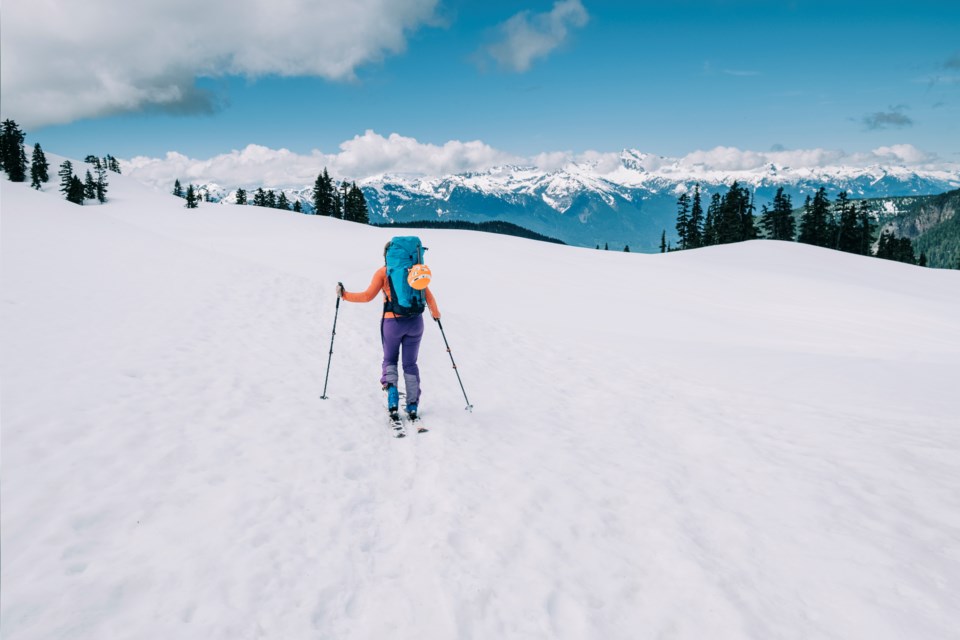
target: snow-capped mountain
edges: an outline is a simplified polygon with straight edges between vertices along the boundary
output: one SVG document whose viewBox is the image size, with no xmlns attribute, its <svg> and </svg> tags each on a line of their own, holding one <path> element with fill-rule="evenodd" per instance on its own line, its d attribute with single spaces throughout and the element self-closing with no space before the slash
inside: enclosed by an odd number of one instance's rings
<svg viewBox="0 0 960 640">
<path fill-rule="evenodd" d="M 735 181 L 751 186 L 755 194 L 757 210 L 772 199 L 777 189 L 783 187 L 797 205 L 823 185 L 832 198 L 845 189 L 853 198 L 868 198 L 935 194 L 960 187 L 960 166 L 931 170 L 892 166 L 798 168 L 769 164 L 759 169 L 719 170 L 646 154 L 633 150 L 624 150 L 615 166 L 605 162 L 571 163 L 554 170 L 526 166 L 502 166 L 483 171 L 435 177 L 387 174 L 358 181 L 366 196 L 373 224 L 422 220 L 454 219 L 478 222 L 501 219 L 574 245 L 588 246 L 609 243 L 611 247 L 629 245 L 633 250 L 655 251 L 663 231 L 673 236 L 677 195 L 700 183 L 705 205 L 711 193 L 725 190 Z M 310 187 L 283 189 L 289 200 L 300 199 L 306 211 L 312 211 Z M 208 184 L 212 201 L 235 201 L 234 193 Z"/>
</svg>

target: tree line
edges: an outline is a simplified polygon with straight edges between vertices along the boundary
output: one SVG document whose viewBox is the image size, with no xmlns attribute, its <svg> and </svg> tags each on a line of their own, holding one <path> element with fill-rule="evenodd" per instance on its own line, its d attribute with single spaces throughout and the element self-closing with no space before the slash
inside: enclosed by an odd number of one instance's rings
<svg viewBox="0 0 960 640">
<path fill-rule="evenodd" d="M 660 252 L 682 250 L 762 238 L 803 243 L 866 256 L 871 256 L 926 266 L 926 257 L 922 252 L 918 261 L 909 238 L 897 238 L 886 229 L 880 236 L 875 254 L 873 248 L 877 226 L 872 214 L 872 205 L 866 200 L 852 201 L 846 191 L 841 191 L 832 202 L 823 186 L 812 196 L 807 196 L 797 221 L 791 197 L 779 187 L 770 206 L 762 204 L 758 225 L 753 195 L 746 186 L 734 182 L 725 193 L 713 193 L 704 212 L 699 184 L 695 185 L 692 196 L 685 192 L 678 197 L 676 225 L 678 244 L 675 248 L 667 243 L 665 230 L 661 235 Z"/>
<path fill-rule="evenodd" d="M 317 177 L 312 191 L 313 203 L 313 215 L 322 215 L 365 224 L 369 224 L 369 211 L 365 196 L 355 182 L 342 181 L 338 185 L 325 168 Z M 251 198 L 246 190 L 241 187 L 235 191 L 235 202 L 239 205 L 250 205 L 305 213 L 299 199 L 294 200 L 292 204 L 284 191 L 276 192 L 269 189 L 258 188 L 253 194 Z M 184 190 L 179 179 L 175 179 L 173 195 L 186 199 L 186 208 L 196 208 L 201 199 L 199 190 L 191 184 Z"/>
<path fill-rule="evenodd" d="M 108 188 L 107 171 L 121 172 L 119 161 L 109 154 L 102 159 L 92 155 L 86 156 L 84 162 L 92 166 L 94 173 L 87 169 L 84 180 L 74 173 L 73 163 L 68 160 L 61 164 L 58 173 L 60 180 L 60 191 L 68 201 L 81 205 L 87 200 L 97 199 L 100 203 L 105 203 Z M 14 121 L 7 118 L 0 127 L 0 169 L 4 170 L 11 182 L 25 182 L 27 173 L 27 160 L 24 145 L 26 135 Z M 40 190 L 43 184 L 49 182 L 49 163 L 39 143 L 35 143 L 30 164 L 31 187 Z"/>
</svg>

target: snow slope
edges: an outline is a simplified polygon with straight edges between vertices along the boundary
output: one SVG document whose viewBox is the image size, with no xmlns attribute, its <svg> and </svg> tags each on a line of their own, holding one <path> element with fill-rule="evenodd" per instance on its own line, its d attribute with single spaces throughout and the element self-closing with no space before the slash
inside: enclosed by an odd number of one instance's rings
<svg viewBox="0 0 960 640">
<path fill-rule="evenodd" d="M 379 386 L 379 304 L 341 304 L 327 400 L 320 400 L 339 279 L 352 291 L 367 286 L 389 231 L 260 208 L 205 205 L 188 212 L 181 201 L 111 173 L 110 203 L 80 208 L 25 186 L 2 182 L 2 628 L 4 640 L 135 638 L 955 638 L 960 624 L 960 415 L 956 378 L 960 357 L 960 274 L 764 241 L 665 255 L 600 252 L 470 232 L 422 231 L 445 329 L 475 412 L 469 414 L 438 330 L 429 322 L 421 353 L 427 434 L 394 441 L 385 430 Z"/>
</svg>

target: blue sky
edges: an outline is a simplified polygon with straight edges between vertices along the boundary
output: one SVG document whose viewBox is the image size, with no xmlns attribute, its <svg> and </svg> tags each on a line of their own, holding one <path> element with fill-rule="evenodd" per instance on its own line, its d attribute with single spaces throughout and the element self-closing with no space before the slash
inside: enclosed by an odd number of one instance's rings
<svg viewBox="0 0 960 640">
<path fill-rule="evenodd" d="M 158 77 L 187 88 L 181 100 L 140 100 L 120 93 L 114 102 L 96 103 L 109 89 L 77 101 L 92 107 L 74 112 L 66 107 L 48 118 L 25 123 L 31 141 L 63 155 L 160 156 L 172 150 L 193 158 L 207 158 L 255 144 L 305 155 L 313 150 L 334 154 L 343 142 L 370 130 L 384 136 L 394 133 L 431 145 L 477 140 L 504 154 L 527 157 L 548 151 L 614 151 L 627 147 L 672 157 L 721 146 L 755 150 L 824 148 L 857 152 L 892 145 L 911 145 L 942 162 L 960 162 L 960 2 L 739 2 L 735 1 L 603 2 L 579 0 L 474 3 L 462 1 L 410 0 L 404 29 L 381 24 L 358 30 L 367 49 L 344 63 L 348 70 L 330 71 L 322 62 L 297 70 L 298 56 L 324 46 L 324 14 L 300 12 L 270 28 L 280 37 L 253 35 L 228 43 L 221 34 L 209 36 L 221 46 L 207 62 L 190 69 L 190 58 L 168 52 L 177 47 L 203 49 L 197 38 L 164 42 L 149 27 L 159 11 L 183 12 L 191 5 L 177 0 L 125 14 L 126 34 L 92 32 L 88 42 L 67 37 L 69 21 L 48 23 L 29 41 L 49 41 L 60 59 L 88 60 L 88 74 L 108 75 L 159 90 Z M 34 30 L 25 6 L 4 19 L 4 77 L 27 37 L 9 37 L 13 31 Z M 25 99 L 8 108 L 7 94 L 44 96 L 42 67 L 37 80 L 4 86 L 4 117 L 32 120 Z M 207 34 L 250 26 L 210 15 Z M 237 63 L 244 56 L 267 56 L 275 50 L 288 59 Z M 145 57 L 130 70 L 121 63 L 130 50 Z M 71 104 L 67 94 L 31 98 Z M 176 17 L 166 16 L 168 33 L 178 34 Z M 90 0 L 105 12 L 112 6 L 108 0 Z M 63 85 L 63 79 L 51 74 L 48 87 Z M 327 3 L 327 16 L 343 3 Z M 395 43 L 380 51 L 378 39 Z M 524 58 L 527 45 L 540 54 Z"/>
</svg>

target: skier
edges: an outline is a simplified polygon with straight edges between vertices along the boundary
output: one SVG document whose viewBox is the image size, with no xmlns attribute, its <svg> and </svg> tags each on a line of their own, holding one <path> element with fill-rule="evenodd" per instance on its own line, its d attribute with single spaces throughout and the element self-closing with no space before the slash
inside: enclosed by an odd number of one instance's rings
<svg viewBox="0 0 960 640">
<path fill-rule="evenodd" d="M 402 363 L 406 396 L 405 410 L 409 419 L 414 422 L 418 420 L 418 406 L 421 393 L 419 368 L 417 363 L 418 353 L 424 330 L 422 310 L 411 316 L 403 317 L 394 312 L 391 290 L 386 264 L 375 272 L 368 288 L 362 292 L 354 293 L 346 291 L 341 283 L 337 287 L 338 296 L 349 302 L 368 302 L 374 299 L 379 291 L 383 293 L 384 309 L 381 324 L 381 335 L 383 350 L 382 375 L 380 380 L 382 387 L 387 393 L 388 410 L 393 418 L 399 412 L 398 365 L 402 348 Z M 434 320 L 438 322 L 441 316 L 435 299 L 427 286 L 424 290 L 426 304 Z M 387 242 L 383 250 L 386 261 L 391 242 Z"/>
</svg>

